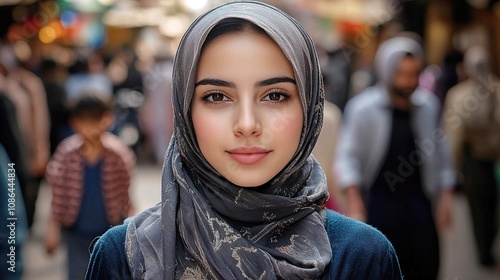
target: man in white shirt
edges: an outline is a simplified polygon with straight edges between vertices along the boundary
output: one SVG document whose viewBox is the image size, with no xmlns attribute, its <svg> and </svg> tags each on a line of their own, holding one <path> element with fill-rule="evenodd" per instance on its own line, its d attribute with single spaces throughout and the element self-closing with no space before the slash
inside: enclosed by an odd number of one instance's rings
<svg viewBox="0 0 500 280">
<path fill-rule="evenodd" d="M 395 246 L 405 279 L 436 279 L 439 267 L 439 248 L 436 227 L 442 229 L 449 221 L 452 188 L 455 184 L 455 177 L 450 158 L 444 130 L 440 126 L 440 115 L 439 102 L 433 93 L 426 91 L 418 86 L 419 76 L 423 66 L 423 51 L 419 43 L 409 36 L 400 35 L 390 39 L 380 46 L 375 58 L 375 67 L 378 78 L 377 84 L 354 97 L 349 101 L 344 112 L 344 119 L 336 161 L 337 174 L 340 186 L 346 195 L 346 215 L 367 222 L 382 231 Z M 435 224 L 433 210 L 433 199 L 440 195 Z"/>
</svg>

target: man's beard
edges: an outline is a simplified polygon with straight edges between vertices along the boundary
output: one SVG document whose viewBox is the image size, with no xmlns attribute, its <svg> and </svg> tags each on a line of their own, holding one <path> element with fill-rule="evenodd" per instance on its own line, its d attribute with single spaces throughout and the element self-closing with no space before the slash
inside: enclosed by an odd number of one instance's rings
<svg viewBox="0 0 500 280">
<path fill-rule="evenodd" d="M 393 87 L 391 93 L 395 95 L 396 96 L 406 99 L 409 99 L 414 91 L 416 90 L 416 87 L 397 87 Z"/>
</svg>

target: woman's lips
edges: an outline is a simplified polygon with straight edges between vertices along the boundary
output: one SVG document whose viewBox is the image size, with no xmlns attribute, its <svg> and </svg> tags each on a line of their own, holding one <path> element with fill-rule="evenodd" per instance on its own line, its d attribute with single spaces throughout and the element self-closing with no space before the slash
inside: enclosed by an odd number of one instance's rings
<svg viewBox="0 0 500 280">
<path fill-rule="evenodd" d="M 241 164 L 246 165 L 251 165 L 256 164 L 266 157 L 271 151 L 263 148 L 251 146 L 238 147 L 238 148 L 227 151 L 233 160 Z"/>
</svg>

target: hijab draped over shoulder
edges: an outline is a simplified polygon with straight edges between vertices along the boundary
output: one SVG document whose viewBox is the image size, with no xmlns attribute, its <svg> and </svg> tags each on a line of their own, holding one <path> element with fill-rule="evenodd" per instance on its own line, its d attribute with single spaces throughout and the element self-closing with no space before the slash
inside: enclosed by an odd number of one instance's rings
<svg viewBox="0 0 500 280">
<path fill-rule="evenodd" d="M 313 42 L 302 26 L 291 17 L 275 8 L 259 2 L 238 1 L 221 5 L 196 19 L 186 32 L 180 43 L 174 63 L 173 81 L 174 133 L 167 151 L 163 167 L 161 203 L 128 220 L 126 243 L 127 260 L 134 279 L 321 279 L 324 275 L 332 254 L 324 223 L 325 212 L 323 206 L 328 196 L 324 173 L 311 154 L 321 129 L 324 97 L 319 66 Z M 208 34 L 220 21 L 229 18 L 237 18 L 249 21 L 263 29 L 283 51 L 293 67 L 304 113 L 304 124 L 298 149 L 288 165 L 264 186 L 253 188 L 243 188 L 235 185 L 220 175 L 204 158 L 197 144 L 190 113 L 190 104 L 193 95 L 198 62 L 203 44 Z"/>
</svg>

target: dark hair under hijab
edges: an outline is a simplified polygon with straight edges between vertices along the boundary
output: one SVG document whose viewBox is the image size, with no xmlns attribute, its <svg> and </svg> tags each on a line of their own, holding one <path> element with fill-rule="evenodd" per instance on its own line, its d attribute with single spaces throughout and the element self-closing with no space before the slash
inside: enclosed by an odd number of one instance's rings
<svg viewBox="0 0 500 280">
<path fill-rule="evenodd" d="M 238 18 L 228 18 L 220 21 L 208 34 L 203 45 L 202 50 L 208 45 L 212 42 L 219 37 L 223 35 L 235 33 L 242 33 L 247 30 L 251 30 L 264 35 L 269 36 L 263 29 L 256 25 L 246 20 Z"/>
</svg>

